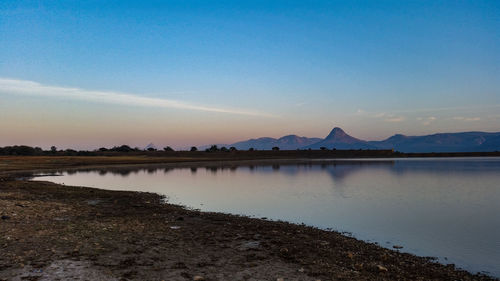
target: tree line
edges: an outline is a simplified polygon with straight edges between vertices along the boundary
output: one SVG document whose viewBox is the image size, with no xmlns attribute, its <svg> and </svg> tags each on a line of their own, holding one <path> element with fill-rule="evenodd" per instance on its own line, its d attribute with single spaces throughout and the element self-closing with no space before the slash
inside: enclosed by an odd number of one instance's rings
<svg viewBox="0 0 500 281">
<path fill-rule="evenodd" d="M 162 150 L 152 147 L 144 149 L 136 147 L 131 147 L 127 145 L 121 145 L 110 148 L 103 147 L 93 150 L 58 149 L 56 146 L 52 146 L 49 150 L 44 150 L 39 147 L 33 147 L 25 145 L 16 145 L 10 146 L 0 147 L 0 155 L 12 155 L 41 156 L 57 155 L 64 156 L 84 156 L 101 155 L 121 153 L 136 153 L 136 154 L 160 151 L 169 152 L 176 152 L 173 148 L 169 146 L 164 147 Z M 235 147 L 224 147 L 226 146 L 219 147 L 216 145 L 212 145 L 202 151 L 207 152 L 234 152 L 239 150 Z M 195 152 L 199 151 L 198 147 L 193 146 L 187 151 Z M 275 151 L 280 151 L 279 147 L 275 146 L 270 150 Z M 247 151 L 256 151 L 258 150 L 250 147 Z M 320 150 L 329 150 L 326 148 L 321 146 Z M 331 150 L 336 150 L 335 148 Z"/>
<path fill-rule="evenodd" d="M 115 146 L 111 148 L 102 147 L 98 149 L 90 151 L 88 150 L 84 150 L 64 149 L 66 150 L 57 149 L 57 147 L 53 146 L 48 150 L 44 150 L 39 147 L 33 147 L 25 145 L 16 145 L 10 146 L 0 147 L 0 155 L 24 155 L 29 156 L 58 155 L 81 156 L 100 155 L 108 153 L 129 153 L 134 152 L 138 153 L 143 152 L 154 152 L 159 150 L 154 148 L 141 149 L 137 147 L 134 148 L 126 145 Z M 205 152 L 226 152 L 237 151 L 236 147 L 225 148 L 227 147 L 220 147 L 213 145 L 209 148 L 205 149 Z M 169 146 L 165 146 L 162 151 L 169 152 L 174 152 L 175 150 Z M 199 151 L 197 147 L 193 146 L 188 151 L 194 152 Z M 250 151 L 254 150 L 252 147 Z"/>
</svg>

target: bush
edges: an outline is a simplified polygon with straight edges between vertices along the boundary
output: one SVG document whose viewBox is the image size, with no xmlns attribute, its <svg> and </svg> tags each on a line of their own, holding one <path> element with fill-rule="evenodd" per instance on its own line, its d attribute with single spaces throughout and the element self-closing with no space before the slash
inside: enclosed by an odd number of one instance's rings
<svg viewBox="0 0 500 281">
<path fill-rule="evenodd" d="M 213 145 L 205 151 L 210 152 L 215 152 L 219 151 L 219 147 L 218 149 L 217 145 Z"/>
<path fill-rule="evenodd" d="M 42 149 L 38 147 L 34 148 L 29 146 L 22 145 L 18 146 L 14 146 L 9 146 L 1 148 L 0 149 L 0 155 L 39 155 L 43 154 L 43 150 Z"/>
<path fill-rule="evenodd" d="M 127 145 L 122 145 L 118 147 L 114 147 L 110 150 L 114 151 L 121 152 L 129 152 L 133 150 L 132 148 Z"/>
</svg>

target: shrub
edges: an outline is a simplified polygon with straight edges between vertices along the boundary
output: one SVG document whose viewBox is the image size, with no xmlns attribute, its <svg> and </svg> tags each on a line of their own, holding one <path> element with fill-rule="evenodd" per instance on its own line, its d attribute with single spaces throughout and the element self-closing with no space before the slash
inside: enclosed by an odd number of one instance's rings
<svg viewBox="0 0 500 281">
<path fill-rule="evenodd" d="M 209 152 L 215 152 L 219 151 L 219 147 L 218 149 L 217 145 L 212 145 L 211 147 L 206 150 Z"/>
</svg>

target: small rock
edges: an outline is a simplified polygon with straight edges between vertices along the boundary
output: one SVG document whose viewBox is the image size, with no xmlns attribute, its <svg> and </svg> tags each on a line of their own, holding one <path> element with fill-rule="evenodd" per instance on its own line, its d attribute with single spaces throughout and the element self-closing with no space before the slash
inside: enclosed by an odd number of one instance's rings
<svg viewBox="0 0 500 281">
<path fill-rule="evenodd" d="M 193 280 L 196 281 L 201 281 L 205 280 L 204 277 L 197 275 L 193 277 Z"/>
<path fill-rule="evenodd" d="M 379 272 L 386 272 L 389 270 L 385 267 L 380 265 L 377 265 L 377 270 L 378 268 Z"/>
<path fill-rule="evenodd" d="M 260 242 L 258 241 L 247 241 L 237 248 L 241 251 L 254 250 L 256 250 L 260 248 Z"/>
<path fill-rule="evenodd" d="M 356 270 L 363 270 L 364 266 L 364 264 L 362 263 L 358 264 L 360 263 L 354 265 L 354 266 Z"/>
<path fill-rule="evenodd" d="M 397 245 L 393 245 L 393 248 L 396 249 L 402 249 L 403 247 L 404 246 Z"/>
<path fill-rule="evenodd" d="M 6 220 L 10 219 L 10 217 L 5 215 L 2 215 L 1 218 L 2 220 Z"/>
<path fill-rule="evenodd" d="M 280 277 L 279 279 L 278 277 L 276 281 L 285 281 L 285 279 Z"/>
<path fill-rule="evenodd" d="M 182 228 L 179 226 L 171 226 L 170 229 L 176 230 Z"/>
<path fill-rule="evenodd" d="M 298 271 L 302 273 L 306 270 L 304 268 L 300 268 Z"/>
</svg>

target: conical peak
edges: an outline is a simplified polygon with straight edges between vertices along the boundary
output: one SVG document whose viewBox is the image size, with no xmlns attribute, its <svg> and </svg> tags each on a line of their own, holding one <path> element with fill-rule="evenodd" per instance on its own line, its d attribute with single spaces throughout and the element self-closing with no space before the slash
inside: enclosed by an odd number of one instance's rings
<svg viewBox="0 0 500 281">
<path fill-rule="evenodd" d="M 332 131 L 332 132 L 339 133 L 345 133 L 344 130 L 343 130 L 339 127 L 334 127 Z"/>
<path fill-rule="evenodd" d="M 338 137 L 344 136 L 347 135 L 341 128 L 337 127 L 335 127 L 330 133 L 327 137 L 327 138 Z"/>
</svg>

